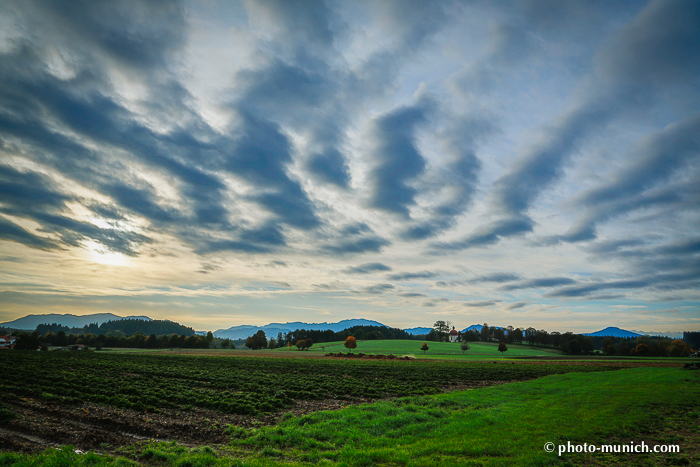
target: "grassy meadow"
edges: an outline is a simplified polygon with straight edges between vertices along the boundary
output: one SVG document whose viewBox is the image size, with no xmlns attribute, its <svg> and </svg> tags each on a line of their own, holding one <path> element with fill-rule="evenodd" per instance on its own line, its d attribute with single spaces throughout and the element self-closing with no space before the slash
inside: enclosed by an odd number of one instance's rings
<svg viewBox="0 0 700 467">
<path fill-rule="evenodd" d="M 409 355 L 419 359 L 453 359 L 457 360 L 474 359 L 496 359 L 514 357 L 530 357 L 561 356 L 562 352 L 556 349 L 545 348 L 514 344 L 508 345 L 508 351 L 503 354 L 497 350 L 499 343 L 489 342 L 476 342 L 470 343 L 471 349 L 465 352 L 461 351 L 459 343 L 439 342 L 427 342 L 429 349 L 425 352 L 420 350 L 424 341 L 412 340 L 365 340 L 357 342 L 357 348 L 351 352 L 356 353 L 394 355 L 398 356 Z M 315 343 L 306 353 L 321 354 L 343 352 L 348 352 L 343 342 Z M 295 346 L 291 350 L 285 347 L 276 349 L 271 352 L 300 352 Z"/>
</svg>

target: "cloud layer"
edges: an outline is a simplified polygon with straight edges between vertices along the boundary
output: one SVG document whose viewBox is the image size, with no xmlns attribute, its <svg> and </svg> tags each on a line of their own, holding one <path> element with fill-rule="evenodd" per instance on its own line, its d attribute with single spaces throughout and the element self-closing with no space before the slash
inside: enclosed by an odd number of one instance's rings
<svg viewBox="0 0 700 467">
<path fill-rule="evenodd" d="M 142 295 L 163 294 L 176 303 L 222 294 L 214 314 L 226 321 L 225 307 L 261 293 L 289 320 L 314 320 L 319 308 L 383 319 L 391 325 L 425 325 L 424 306 L 470 320 L 516 324 L 524 319 L 560 328 L 581 326 L 589 314 L 627 303 L 649 307 L 646 316 L 654 329 L 655 303 L 672 301 L 683 317 L 673 322 L 659 311 L 660 325 L 697 327 L 700 242 L 700 7 L 694 1 L 564 4 L 545 2 L 330 2 L 241 1 L 222 5 L 182 1 L 43 2 L 11 0 L 0 6 L 0 251 L 7 271 L 2 278 L 6 292 L 30 295 L 45 287 L 76 299 L 87 289 L 136 300 L 129 276 L 149 277 Z M 43 300 L 9 302 L 0 312 L 10 317 L 43 307 Z M 110 285 L 94 282 L 94 270 L 110 267 Z M 207 322 L 203 313 L 191 312 L 191 322 Z M 85 311 L 95 306 L 85 292 Z"/>
</svg>

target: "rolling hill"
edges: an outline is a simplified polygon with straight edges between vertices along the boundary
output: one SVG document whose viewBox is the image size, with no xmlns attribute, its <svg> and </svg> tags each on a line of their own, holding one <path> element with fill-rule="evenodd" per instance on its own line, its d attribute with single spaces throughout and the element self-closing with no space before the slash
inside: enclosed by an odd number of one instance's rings
<svg viewBox="0 0 700 467">
<path fill-rule="evenodd" d="M 637 333 L 621 329 L 617 327 L 607 327 L 605 329 L 591 333 L 584 333 L 583 336 L 600 337 L 613 337 L 634 338 L 638 337 L 642 335 Z"/>
<path fill-rule="evenodd" d="M 92 323 L 102 324 L 104 322 L 112 320 L 133 319 L 140 319 L 150 321 L 151 318 L 144 316 L 130 316 L 124 317 L 109 313 L 100 313 L 96 314 L 85 315 L 61 314 L 31 314 L 21 318 L 8 322 L 0 323 L 0 327 L 25 330 L 34 330 L 39 324 L 51 324 L 55 323 L 63 326 L 74 327 L 83 327 Z"/>
</svg>

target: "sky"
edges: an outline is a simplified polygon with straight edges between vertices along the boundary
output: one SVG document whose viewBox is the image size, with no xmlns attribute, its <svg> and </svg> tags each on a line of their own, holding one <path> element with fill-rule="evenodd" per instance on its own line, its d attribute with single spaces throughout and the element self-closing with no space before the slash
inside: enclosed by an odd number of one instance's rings
<svg viewBox="0 0 700 467">
<path fill-rule="evenodd" d="M 57 1 L 6 0 L 0 3 L 0 323 L 34 313 L 112 313 L 173 320 L 203 330 L 291 321 L 334 322 L 349 318 L 373 319 L 394 327 L 430 326 L 445 319 L 460 328 L 477 323 L 586 333 L 610 326 L 647 331 L 700 331 L 700 3 L 694 0 L 642 1 L 477 0 L 473 1 L 319 1 L 315 0 Z"/>
</svg>

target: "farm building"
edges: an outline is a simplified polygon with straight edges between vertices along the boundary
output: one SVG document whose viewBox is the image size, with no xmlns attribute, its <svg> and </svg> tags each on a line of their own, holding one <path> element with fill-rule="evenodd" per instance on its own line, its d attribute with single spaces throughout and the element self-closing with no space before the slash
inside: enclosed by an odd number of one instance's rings
<svg viewBox="0 0 700 467">
<path fill-rule="evenodd" d="M 14 347 L 16 338 L 13 336 L 0 336 L 0 350 L 6 350 L 11 349 Z"/>
<path fill-rule="evenodd" d="M 453 327 L 449 334 L 449 341 L 452 342 L 457 342 L 458 340 L 459 335 L 458 330 L 457 332 L 454 326 Z"/>
</svg>

